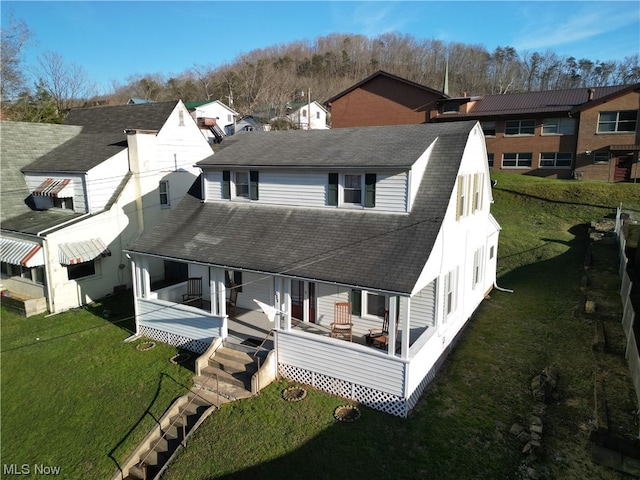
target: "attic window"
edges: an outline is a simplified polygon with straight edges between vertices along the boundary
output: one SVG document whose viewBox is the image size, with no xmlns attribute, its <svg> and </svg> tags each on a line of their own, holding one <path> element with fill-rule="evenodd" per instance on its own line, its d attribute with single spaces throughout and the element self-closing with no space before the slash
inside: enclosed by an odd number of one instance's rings
<svg viewBox="0 0 640 480">
<path fill-rule="evenodd" d="M 179 110 L 179 126 L 184 126 L 184 114 L 183 110 Z"/>
</svg>

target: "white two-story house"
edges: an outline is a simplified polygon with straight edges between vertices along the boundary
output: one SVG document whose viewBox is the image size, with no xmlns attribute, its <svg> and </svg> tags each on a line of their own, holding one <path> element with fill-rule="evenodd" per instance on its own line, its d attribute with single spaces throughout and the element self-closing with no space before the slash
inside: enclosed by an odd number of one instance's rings
<svg viewBox="0 0 640 480">
<path fill-rule="evenodd" d="M 255 132 L 228 138 L 215 154 L 197 164 L 203 171 L 201 196 L 186 195 L 171 216 L 132 244 L 127 250 L 133 262 L 137 333 L 201 353 L 220 338 L 230 340 L 227 301 L 231 289 L 238 289 L 237 306 L 242 309 L 275 313 L 273 350 L 262 368 L 272 368 L 279 375 L 343 396 L 392 414 L 406 416 L 433 377 L 451 345 L 495 282 L 499 227 L 490 212 L 492 197 L 483 132 L 478 122 L 465 122 L 445 125 L 432 124 L 328 130 Z M 187 264 L 189 278 L 202 279 L 202 303 L 181 303 L 189 282 L 153 288 L 163 277 L 163 266 L 174 263 Z M 335 313 L 346 304 L 351 325 L 348 334 L 334 334 Z M 386 343 L 372 342 L 369 331 L 388 323 Z"/>
<path fill-rule="evenodd" d="M 41 309 L 55 313 L 83 305 L 131 285 L 129 262 L 121 251 L 147 229 L 164 219 L 189 189 L 200 173 L 194 163 L 211 155 L 211 148 L 181 101 L 77 109 L 69 112 L 64 125 L 46 125 L 16 122 L 1 122 L 3 176 L 2 180 L 3 198 L 11 192 L 10 201 L 2 202 L 0 257 L 2 269 L 2 286 L 10 295 L 27 299 L 43 299 Z"/>
</svg>

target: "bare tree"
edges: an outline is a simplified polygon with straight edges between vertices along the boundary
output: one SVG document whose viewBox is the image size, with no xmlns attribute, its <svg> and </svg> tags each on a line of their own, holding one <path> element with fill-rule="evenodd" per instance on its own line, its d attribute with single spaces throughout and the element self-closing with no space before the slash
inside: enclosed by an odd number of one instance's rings
<svg viewBox="0 0 640 480">
<path fill-rule="evenodd" d="M 73 63 L 67 63 L 59 53 L 46 51 L 38 59 L 38 66 L 35 72 L 46 90 L 51 94 L 60 112 L 64 112 L 75 106 L 81 104 L 87 99 L 96 95 L 96 85 L 90 80 L 83 67 Z"/>
<path fill-rule="evenodd" d="M 15 98 L 26 89 L 26 82 L 22 66 L 22 53 L 24 48 L 32 37 L 31 31 L 23 20 L 17 20 L 14 16 L 12 10 L 8 14 L 8 25 L 4 29 L 0 30 L 0 97 L 3 103 L 7 101 Z"/>
</svg>

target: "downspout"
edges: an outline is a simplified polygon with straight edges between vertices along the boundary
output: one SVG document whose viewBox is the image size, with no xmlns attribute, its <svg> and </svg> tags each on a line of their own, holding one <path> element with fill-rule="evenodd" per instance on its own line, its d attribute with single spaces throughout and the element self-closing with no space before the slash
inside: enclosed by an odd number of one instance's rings
<svg viewBox="0 0 640 480">
<path fill-rule="evenodd" d="M 50 273 L 49 262 L 49 246 L 48 241 L 44 236 L 42 239 L 43 243 L 45 262 L 45 279 L 47 295 L 47 301 L 49 312 L 53 314 L 54 312 L 54 307 L 52 291 L 51 284 L 52 282 Z"/>
</svg>

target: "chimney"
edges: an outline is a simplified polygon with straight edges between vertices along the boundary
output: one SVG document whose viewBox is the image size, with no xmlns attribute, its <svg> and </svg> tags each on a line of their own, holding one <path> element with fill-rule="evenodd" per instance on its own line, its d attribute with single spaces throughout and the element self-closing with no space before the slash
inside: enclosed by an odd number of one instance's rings
<svg viewBox="0 0 640 480">
<path fill-rule="evenodd" d="M 588 101 L 592 101 L 594 97 L 595 90 L 593 88 L 589 88 L 588 91 Z"/>
<path fill-rule="evenodd" d="M 449 84 L 448 86 L 449 81 L 448 76 L 449 78 L 449 67 L 448 60 L 447 58 L 445 66 L 445 70 L 443 82 L 443 93 L 446 95 L 450 94 L 449 93 Z"/>
</svg>

